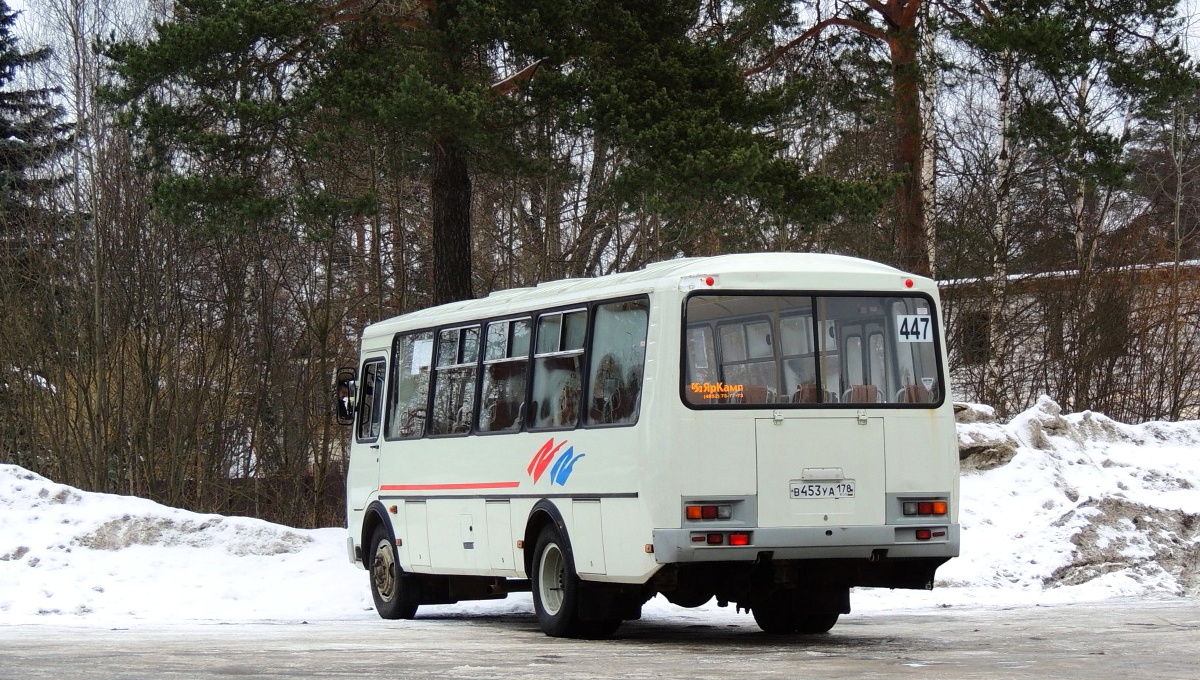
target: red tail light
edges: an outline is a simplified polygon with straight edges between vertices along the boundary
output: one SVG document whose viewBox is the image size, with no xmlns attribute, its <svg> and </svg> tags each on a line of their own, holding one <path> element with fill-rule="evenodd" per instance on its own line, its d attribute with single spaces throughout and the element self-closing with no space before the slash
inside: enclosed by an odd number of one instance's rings
<svg viewBox="0 0 1200 680">
<path fill-rule="evenodd" d="M 948 502 L 945 500 L 923 500 L 917 501 L 904 501 L 902 507 L 904 516 L 944 516 L 948 514 Z"/>
</svg>

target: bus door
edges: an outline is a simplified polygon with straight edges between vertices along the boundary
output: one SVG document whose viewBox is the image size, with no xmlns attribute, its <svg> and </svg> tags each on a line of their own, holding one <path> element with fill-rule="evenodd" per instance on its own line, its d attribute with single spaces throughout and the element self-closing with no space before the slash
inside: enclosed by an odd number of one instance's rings
<svg viewBox="0 0 1200 680">
<path fill-rule="evenodd" d="M 789 324 L 783 315 L 777 330 L 785 367 L 793 354 L 803 361 L 801 375 L 820 374 L 820 402 L 839 406 L 824 410 L 773 408 L 772 417 L 755 420 L 758 474 L 759 521 L 761 526 L 832 526 L 877 525 L 885 522 L 885 425 L 879 406 L 888 400 L 888 362 L 884 308 L 879 298 L 822 296 L 814 299 L 817 324 L 813 325 L 813 312 L 802 310 L 802 324 Z M 791 402 L 812 404 L 813 398 L 798 391 Z M 815 358 L 809 337 L 819 339 Z M 804 337 L 792 338 L 803 330 Z"/>
<path fill-rule="evenodd" d="M 757 455 L 759 526 L 841 526 L 883 524 L 885 516 L 884 418 L 868 416 L 861 410 L 824 411 L 820 416 L 810 411 L 776 411 L 772 418 L 756 418 L 755 423 Z"/>
<path fill-rule="evenodd" d="M 371 494 L 378 490 L 380 446 L 382 436 L 385 392 L 387 352 L 377 352 L 366 355 L 360 367 L 353 442 L 351 448 L 351 471 L 347 477 L 347 504 L 352 511 L 360 511 L 364 508 Z"/>
</svg>

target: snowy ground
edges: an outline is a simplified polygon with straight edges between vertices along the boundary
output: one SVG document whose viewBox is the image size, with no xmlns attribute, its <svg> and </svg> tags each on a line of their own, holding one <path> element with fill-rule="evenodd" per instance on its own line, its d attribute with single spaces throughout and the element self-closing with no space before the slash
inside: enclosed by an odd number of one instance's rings
<svg viewBox="0 0 1200 680">
<path fill-rule="evenodd" d="M 1098 600 L 1119 597 L 1197 597 L 1200 590 L 1200 422 L 1123 425 L 1096 413 L 1064 415 L 1046 398 L 1007 424 L 996 423 L 987 407 L 972 406 L 960 414 L 959 438 L 966 457 L 962 482 L 962 556 L 939 569 L 937 587 L 932 592 L 857 590 L 851 597 L 855 612 L 982 607 Z M 298 530 L 251 519 L 195 514 L 136 498 L 83 492 L 51 481 L 16 466 L 0 465 L 0 625 L 36 622 L 104 626 L 139 622 L 344 620 L 374 618 L 364 572 L 346 562 L 343 529 Z M 422 618 L 533 611 L 528 593 L 501 601 L 421 608 Z M 715 622 L 726 618 L 749 619 L 712 604 L 686 611 L 657 598 L 646 605 L 643 618 Z"/>
</svg>

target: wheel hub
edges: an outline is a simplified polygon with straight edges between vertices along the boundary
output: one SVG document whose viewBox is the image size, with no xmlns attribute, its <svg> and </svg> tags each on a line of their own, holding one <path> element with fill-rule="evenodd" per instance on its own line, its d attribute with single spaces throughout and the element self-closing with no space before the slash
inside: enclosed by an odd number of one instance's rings
<svg viewBox="0 0 1200 680">
<path fill-rule="evenodd" d="M 557 545 L 549 545 L 543 553 L 539 571 L 539 587 L 542 604 L 547 613 L 552 615 L 557 614 L 563 603 L 564 598 L 565 564 L 565 559 Z"/>
<path fill-rule="evenodd" d="M 390 601 L 394 595 L 396 580 L 395 563 L 391 548 L 387 543 L 381 542 L 377 548 L 372 563 L 372 578 L 374 587 L 383 601 Z"/>
</svg>

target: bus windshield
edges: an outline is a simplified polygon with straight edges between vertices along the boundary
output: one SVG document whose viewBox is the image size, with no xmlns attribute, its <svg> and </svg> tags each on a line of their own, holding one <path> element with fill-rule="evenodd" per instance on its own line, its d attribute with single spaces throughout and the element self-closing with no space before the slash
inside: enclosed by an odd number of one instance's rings
<svg viewBox="0 0 1200 680">
<path fill-rule="evenodd" d="M 695 408 L 773 404 L 804 405 L 864 404 L 933 406 L 942 403 L 943 374 L 937 349 L 936 311 L 930 299 L 924 296 L 794 295 L 741 294 L 735 295 L 696 294 L 686 302 L 684 349 L 686 367 L 682 392 L 686 403 Z"/>
</svg>

